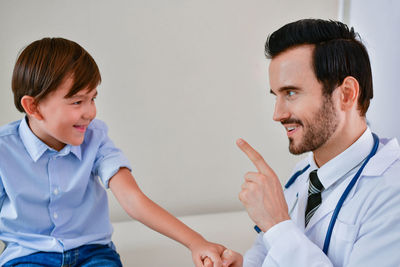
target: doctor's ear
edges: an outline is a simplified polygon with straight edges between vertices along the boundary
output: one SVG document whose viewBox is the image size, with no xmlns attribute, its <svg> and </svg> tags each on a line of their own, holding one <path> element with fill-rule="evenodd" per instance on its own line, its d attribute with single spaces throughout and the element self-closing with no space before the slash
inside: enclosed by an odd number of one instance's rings
<svg viewBox="0 0 400 267">
<path fill-rule="evenodd" d="M 26 114 L 39 120 L 42 120 L 43 118 L 39 111 L 37 102 L 36 102 L 35 98 L 31 96 L 26 95 L 24 96 L 23 96 L 21 100 L 21 104 L 24 109 Z"/>
<path fill-rule="evenodd" d="M 357 108 L 359 92 L 359 85 L 358 80 L 351 76 L 347 76 L 343 81 L 341 85 L 336 89 L 340 89 L 340 101 L 341 109 L 344 110 L 348 110 L 355 106 L 356 110 Z"/>
</svg>

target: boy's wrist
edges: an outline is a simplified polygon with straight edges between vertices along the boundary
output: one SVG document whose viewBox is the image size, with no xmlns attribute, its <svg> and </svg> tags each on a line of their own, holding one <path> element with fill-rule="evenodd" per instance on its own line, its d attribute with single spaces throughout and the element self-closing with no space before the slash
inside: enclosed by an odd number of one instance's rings
<svg viewBox="0 0 400 267">
<path fill-rule="evenodd" d="M 188 248 L 189 249 L 192 251 L 196 248 L 200 246 L 201 246 L 201 244 L 207 243 L 207 242 L 203 236 L 202 236 L 198 233 L 194 231 L 192 236 L 189 240 L 189 241 L 186 245 Z"/>
</svg>

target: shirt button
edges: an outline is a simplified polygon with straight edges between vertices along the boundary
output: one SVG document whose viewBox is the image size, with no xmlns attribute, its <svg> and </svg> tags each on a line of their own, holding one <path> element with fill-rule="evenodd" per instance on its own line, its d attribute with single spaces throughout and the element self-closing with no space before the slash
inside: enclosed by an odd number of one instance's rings
<svg viewBox="0 0 400 267">
<path fill-rule="evenodd" d="M 59 191 L 58 188 L 55 188 L 53 192 L 55 194 L 53 195 L 58 195 Z"/>
<path fill-rule="evenodd" d="M 58 215 L 55 211 L 53 215 L 54 219 L 57 219 L 58 217 Z"/>
</svg>

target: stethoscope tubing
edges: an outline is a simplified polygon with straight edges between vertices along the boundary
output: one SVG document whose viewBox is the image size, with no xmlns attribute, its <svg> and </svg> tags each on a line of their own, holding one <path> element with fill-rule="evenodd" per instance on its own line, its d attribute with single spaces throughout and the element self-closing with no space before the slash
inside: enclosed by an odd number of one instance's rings
<svg viewBox="0 0 400 267">
<path fill-rule="evenodd" d="M 323 248 L 323 252 L 327 255 L 334 226 L 341 208 L 345 200 L 356 183 L 361 175 L 362 172 L 370 159 L 376 154 L 379 144 L 379 139 L 376 134 L 372 133 L 374 140 L 374 145 L 371 151 L 364 162 L 350 182 L 343 193 L 336 206 L 330 221 L 325 239 Z"/>
</svg>

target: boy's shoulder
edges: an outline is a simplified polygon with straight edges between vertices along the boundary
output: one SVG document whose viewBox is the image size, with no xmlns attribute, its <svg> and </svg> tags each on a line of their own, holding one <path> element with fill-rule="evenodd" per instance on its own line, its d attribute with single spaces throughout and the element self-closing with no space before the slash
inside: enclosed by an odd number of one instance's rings
<svg viewBox="0 0 400 267">
<path fill-rule="evenodd" d="M 88 127 L 88 130 L 99 130 L 107 132 L 108 131 L 108 127 L 107 127 L 106 123 L 101 120 L 97 119 L 95 119 L 91 121 Z"/>
<path fill-rule="evenodd" d="M 88 126 L 85 136 L 85 143 L 91 142 L 94 140 L 92 139 L 102 140 L 102 139 L 107 137 L 108 135 L 108 128 L 105 122 L 102 121 L 98 119 L 93 119 Z"/>
<path fill-rule="evenodd" d="M 17 120 L 19 121 L 15 121 L 2 126 L 0 126 L 0 138 L 5 136 L 14 135 L 18 134 L 18 128 L 21 122 L 21 120 Z"/>
</svg>

